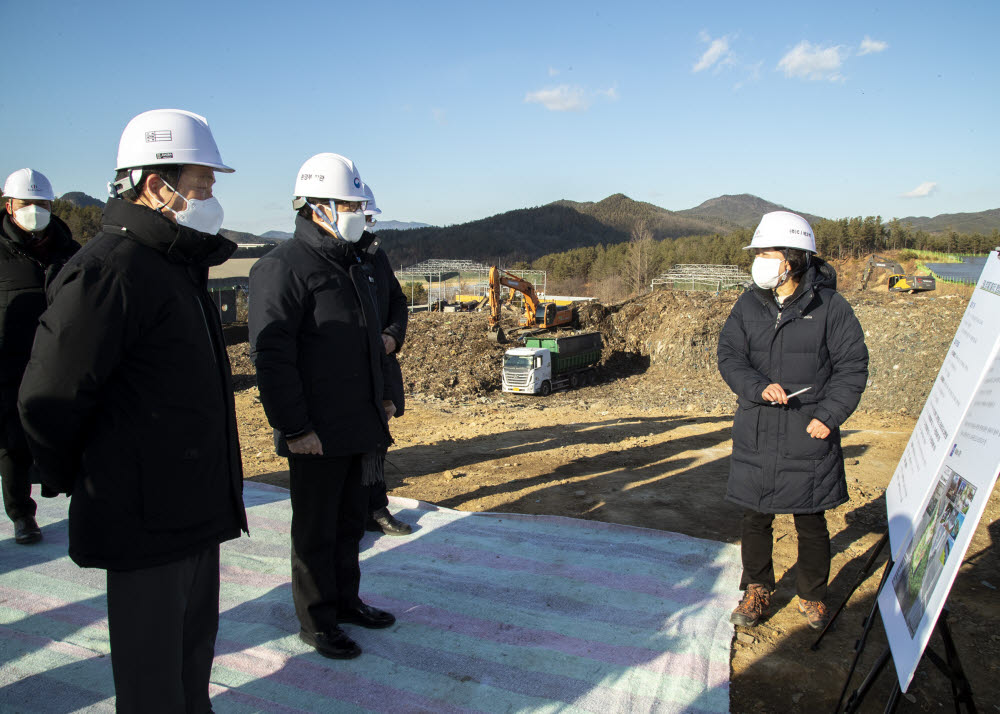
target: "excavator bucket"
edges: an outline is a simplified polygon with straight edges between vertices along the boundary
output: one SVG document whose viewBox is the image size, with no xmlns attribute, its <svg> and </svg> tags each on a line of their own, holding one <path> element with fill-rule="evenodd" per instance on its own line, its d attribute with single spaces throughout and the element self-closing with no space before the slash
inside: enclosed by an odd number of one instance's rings
<svg viewBox="0 0 1000 714">
<path fill-rule="evenodd" d="M 502 328 L 498 326 L 496 329 L 492 329 L 487 332 L 491 340 L 499 344 L 506 344 L 507 340 L 506 336 Z"/>
</svg>

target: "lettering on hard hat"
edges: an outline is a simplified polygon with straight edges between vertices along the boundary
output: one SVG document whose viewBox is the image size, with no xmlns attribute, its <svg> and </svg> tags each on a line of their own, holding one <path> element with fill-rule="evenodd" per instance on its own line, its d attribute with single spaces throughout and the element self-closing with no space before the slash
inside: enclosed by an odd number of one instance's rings
<svg viewBox="0 0 1000 714">
<path fill-rule="evenodd" d="M 173 157 L 173 153 L 171 152 L 166 152 L 162 153 L 157 153 L 156 156 L 157 159 L 172 159 Z"/>
<path fill-rule="evenodd" d="M 29 190 L 32 191 L 38 191 L 39 189 L 37 185 L 36 184 L 32 184 L 29 186 Z"/>
<path fill-rule="evenodd" d="M 172 141 L 172 130 L 156 130 L 145 132 L 145 141 L 148 143 L 163 141 Z"/>
</svg>

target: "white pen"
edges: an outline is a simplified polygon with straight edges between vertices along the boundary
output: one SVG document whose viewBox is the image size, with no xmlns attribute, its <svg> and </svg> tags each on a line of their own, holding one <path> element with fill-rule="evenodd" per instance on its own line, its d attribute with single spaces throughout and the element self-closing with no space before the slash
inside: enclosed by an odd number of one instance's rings
<svg viewBox="0 0 1000 714">
<path fill-rule="evenodd" d="M 789 399 L 793 397 L 797 396 L 811 389 L 811 387 L 806 387 L 791 394 L 788 394 L 787 397 Z M 778 401 L 772 401 L 770 405 L 775 405 L 779 403 Z"/>
</svg>

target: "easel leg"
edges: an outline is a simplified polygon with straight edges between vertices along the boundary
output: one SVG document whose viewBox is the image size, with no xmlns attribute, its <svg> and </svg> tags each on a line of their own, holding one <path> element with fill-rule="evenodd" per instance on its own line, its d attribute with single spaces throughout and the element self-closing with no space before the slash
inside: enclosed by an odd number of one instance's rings
<svg viewBox="0 0 1000 714">
<path fill-rule="evenodd" d="M 832 626 L 850 599 L 864 581 L 868 578 L 876 560 L 889 540 L 889 536 L 887 531 L 874 547 L 871 553 L 863 565 L 852 587 L 843 600 L 833 613 L 829 620 L 811 647 L 814 651 L 818 649 L 827 632 Z"/>
<path fill-rule="evenodd" d="M 944 644 L 945 652 L 945 660 L 932 650 L 928 649 L 924 652 L 928 658 L 943 674 L 949 678 L 956 714 L 961 714 L 963 703 L 969 713 L 975 714 L 977 710 L 973 699 L 971 687 L 962 667 L 947 620 L 948 611 L 946 607 L 942 611 L 937 623 L 937 629 Z"/>
<path fill-rule="evenodd" d="M 887 581 L 893 564 L 891 557 L 886 565 L 871 608 L 864 622 L 862 632 L 855 644 L 855 653 L 840 695 L 837 706 L 837 712 L 843 703 L 867 640 L 868 635 L 876 620 L 876 614 L 878 610 L 878 596 Z M 888 653 L 882 656 L 888 657 Z"/>
<path fill-rule="evenodd" d="M 842 702 L 838 701 L 838 712 L 842 711 L 846 714 L 850 714 L 856 711 L 860 705 L 868 691 L 877 679 L 888 662 L 891 657 L 891 649 L 887 646 L 879 657 L 872 669 L 856 690 L 851 695 L 843 709 L 839 709 Z M 841 700 L 844 698 L 842 693 Z"/>
</svg>

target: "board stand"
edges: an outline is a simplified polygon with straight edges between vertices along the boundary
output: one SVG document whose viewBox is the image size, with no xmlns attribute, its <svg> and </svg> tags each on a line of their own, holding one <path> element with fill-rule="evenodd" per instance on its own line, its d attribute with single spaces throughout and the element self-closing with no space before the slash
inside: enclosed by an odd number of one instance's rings
<svg viewBox="0 0 1000 714">
<path fill-rule="evenodd" d="M 974 714 L 978 711 L 975 705 L 970 684 L 964 673 L 947 620 L 948 610 L 946 606 L 941 612 L 935 627 L 944 644 L 945 658 L 929 648 L 924 650 L 924 656 L 942 672 L 949 680 L 956 714 L 960 714 L 964 711 Z M 871 687 L 891 659 L 891 650 L 887 645 L 868 674 L 858 688 L 854 690 L 842 709 L 841 702 L 852 677 L 864 642 L 858 641 L 861 646 L 857 650 L 854 665 L 849 673 L 837 707 L 836 713 L 851 714 L 857 711 Z M 894 684 L 884 710 L 886 714 L 895 712 L 902 694 L 898 679 L 894 678 Z M 876 603 L 872 615 L 878 610 L 876 597 Z"/>
<path fill-rule="evenodd" d="M 813 651 L 817 650 L 825 636 L 831 628 L 852 596 L 869 576 L 879 555 L 889 541 L 889 536 L 887 531 L 877 543 L 862 567 L 853 585 L 843 600 L 833 613 L 825 626 L 811 647 Z M 869 613 L 869 617 L 865 621 L 866 627 L 863 635 L 867 637 L 867 631 L 870 627 L 869 620 L 873 617 Z M 891 558 L 885 573 L 892 569 Z M 880 583 L 879 591 L 883 585 Z"/>
<path fill-rule="evenodd" d="M 890 647 L 886 646 L 863 681 L 845 701 L 845 697 L 867 642 L 868 636 L 877 619 L 879 595 L 886 584 L 894 562 L 890 557 L 886 564 L 870 610 L 864 621 L 860 637 L 856 640 L 854 656 L 837 703 L 836 714 L 850 714 L 856 711 L 873 685 L 892 658 Z M 924 656 L 949 679 L 956 713 L 961 714 L 965 705 L 965 711 L 975 714 L 977 710 L 974 703 L 971 686 L 964 673 L 947 619 L 949 611 L 945 605 L 935 627 L 944 644 L 944 658 L 929 648 L 925 649 Z M 880 554 L 890 540 L 886 532 L 875 546 L 863 565 L 851 589 L 835 611 L 811 648 L 817 650 L 826 634 L 856 591 L 870 575 Z M 902 693 L 898 680 L 894 680 L 894 685 L 884 710 L 887 714 L 896 710 Z"/>
</svg>

